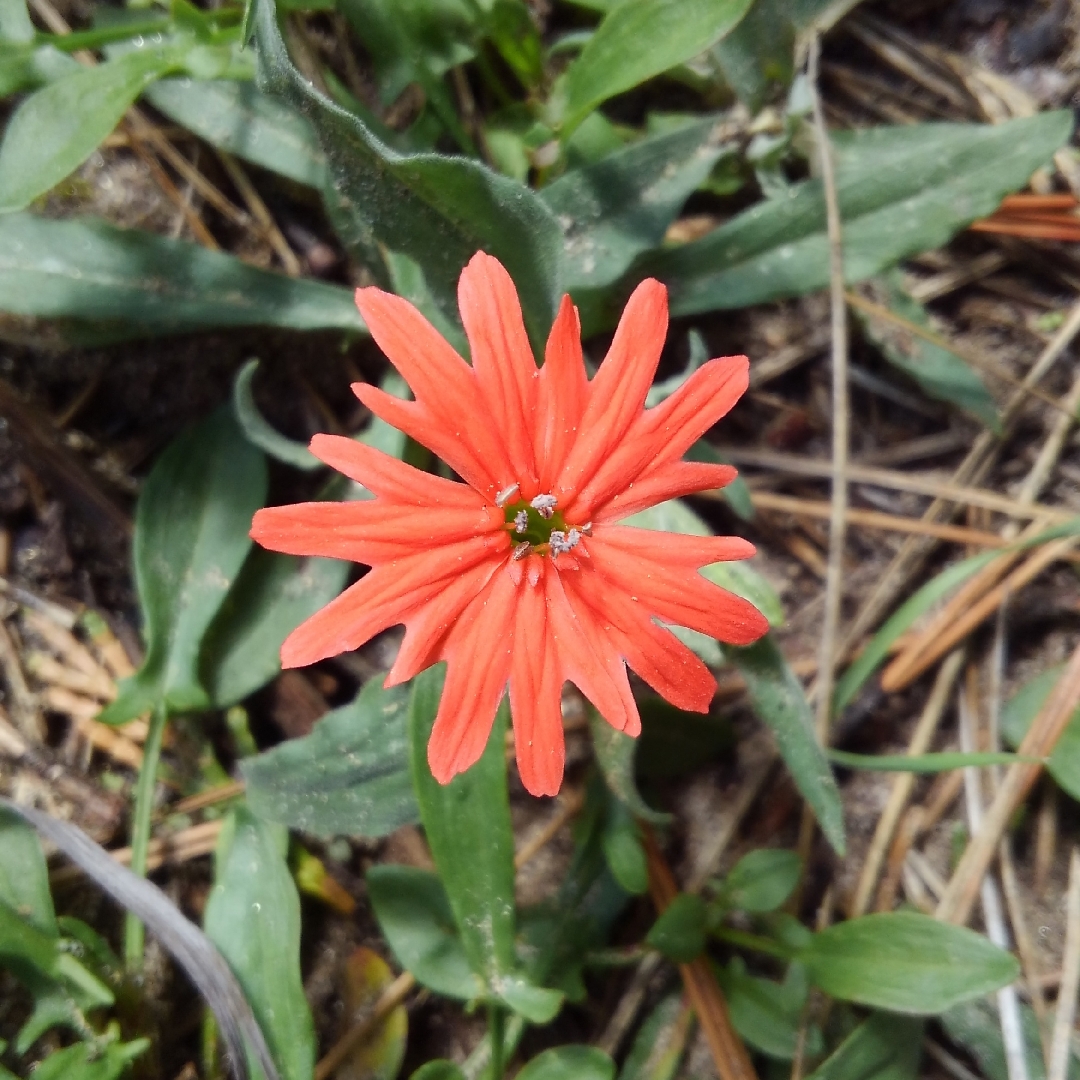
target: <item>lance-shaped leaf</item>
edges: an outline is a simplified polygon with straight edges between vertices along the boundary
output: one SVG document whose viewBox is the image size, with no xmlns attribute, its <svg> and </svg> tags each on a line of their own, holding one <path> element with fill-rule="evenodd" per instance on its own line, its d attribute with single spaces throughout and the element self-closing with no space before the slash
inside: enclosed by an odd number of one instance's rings
<svg viewBox="0 0 1080 1080">
<path fill-rule="evenodd" d="M 922 1052 L 923 1020 L 884 1013 L 872 1013 L 806 1080 L 915 1080 Z M 996 1076 L 993 1080 L 1005 1080 Z"/>
<path fill-rule="evenodd" d="M 609 12 L 565 75 L 564 128 L 569 132 L 602 102 L 695 57 L 709 48 L 736 27 L 750 6 L 752 0 L 625 0 Z"/>
<path fill-rule="evenodd" d="M 836 852 L 842 854 L 845 847 L 842 803 L 828 760 L 815 734 L 812 715 L 802 686 L 770 634 L 754 644 L 744 648 L 725 646 L 723 651 L 744 677 L 755 713 L 772 731 L 781 755 L 801 793 L 813 811 L 826 837 Z"/>
<path fill-rule="evenodd" d="M 423 985 L 444 996 L 467 1001 L 478 998 L 483 992 L 483 984 L 472 971 L 446 893 L 437 875 L 417 868 L 394 865 L 375 865 L 368 871 L 367 880 L 369 896 L 381 929 L 400 964 Z"/>
<path fill-rule="evenodd" d="M 962 1002 L 978 998 L 1011 983 L 1020 973 L 1016 959 L 981 935 L 967 929 L 941 922 L 916 912 L 902 911 L 869 915 L 834 925 L 816 934 L 798 957 L 815 983 L 833 997 L 891 1011 L 916 1015 L 936 1015 Z"/>
<path fill-rule="evenodd" d="M 889 320 L 876 318 L 873 314 L 858 310 L 858 315 L 868 335 L 880 348 L 886 360 L 915 380 L 930 397 L 953 404 L 971 414 L 997 434 L 1002 430 L 996 403 L 976 371 L 954 352 L 924 339 Z M 882 305 L 909 322 L 930 330 L 930 318 L 925 308 L 905 290 L 901 272 L 895 269 L 870 283 L 871 294 Z"/>
<path fill-rule="evenodd" d="M 69 175 L 109 135 L 145 86 L 182 63 L 185 49 L 170 47 L 129 53 L 91 68 L 81 68 L 40 89 L 20 104 L 8 123 L 0 149 L 0 212 L 18 211 Z"/>
<path fill-rule="evenodd" d="M 328 837 L 341 834 L 380 837 L 420 818 L 410 781 L 406 720 L 410 690 L 406 685 L 384 690 L 378 677 L 367 682 L 354 701 L 329 713 L 318 721 L 310 735 L 289 741 L 241 763 L 249 804 L 262 817 L 314 835 Z"/>
<path fill-rule="evenodd" d="M 169 239 L 134 229 L 121 229 L 93 219 L 49 220 L 25 212 L 0 216 L 0 310 L 14 314 L 103 324 L 112 339 L 153 334 L 177 333 L 213 327 L 273 326 L 303 330 L 326 328 L 365 332 L 350 289 L 320 282 L 297 279 L 253 267 L 226 253 L 209 251 L 193 243 Z"/>
<path fill-rule="evenodd" d="M 325 180 L 326 168 L 325 158 L 308 122 L 295 111 L 259 90 L 253 83 L 235 80 L 194 81 L 189 79 L 165 79 L 148 87 L 143 96 L 158 110 L 211 144 L 251 163 L 278 173 L 307 186 L 321 190 Z"/>
<path fill-rule="evenodd" d="M 962 124 L 923 124 L 834 133 L 837 193 L 842 218 L 845 277 L 849 283 L 868 278 L 910 255 L 940 246 L 973 220 L 993 212 L 1005 194 L 1025 185 L 1032 172 L 1046 162 L 1069 138 L 1073 123 L 1072 112 L 1056 111 L 994 125 Z M 698 241 L 649 258 L 647 269 L 671 287 L 673 313 L 681 315 L 746 306 L 821 289 L 828 285 L 828 246 L 824 197 L 819 178 L 795 185 L 788 194 L 761 202 Z"/>
<path fill-rule="evenodd" d="M 439 665 L 414 678 L 409 717 L 413 784 L 424 828 L 440 878 L 446 890 L 470 965 L 492 994 L 529 1019 L 540 1024 L 552 1019 L 561 1002 L 562 994 L 533 985 L 521 971 L 515 948 L 515 920 L 513 843 L 504 748 L 509 709 L 504 698 L 483 755 L 478 762 L 443 786 L 433 778 L 427 760 L 427 746 L 443 689 L 444 667 Z"/>
<path fill-rule="evenodd" d="M 203 637 L 241 569 L 251 544 L 248 532 L 253 513 L 263 505 L 267 486 L 266 458 L 244 438 L 229 410 L 222 409 L 194 428 L 185 432 L 162 454 L 141 491 L 136 515 L 134 549 L 135 573 L 147 650 L 141 669 L 122 684 L 119 696 L 102 715 L 107 722 L 119 723 L 162 704 L 170 712 L 205 709 L 211 704 L 199 674 L 200 649 Z"/>
<path fill-rule="evenodd" d="M 558 295 L 561 240 L 554 218 L 535 194 L 515 180 L 499 176 L 475 160 L 434 155 L 400 155 L 379 141 L 358 118 L 322 96 L 293 66 L 278 30 L 273 0 L 253 0 L 260 86 L 295 106 L 311 123 L 327 156 L 329 173 L 340 202 L 334 216 L 351 218 L 361 248 L 371 251 L 377 242 L 409 256 L 419 263 L 438 303 L 451 318 L 456 318 L 456 280 L 467 261 L 479 248 L 500 259 L 517 285 L 531 335 L 541 341 L 551 324 Z"/>
<path fill-rule="evenodd" d="M 673 131 L 647 137 L 590 165 L 571 170 L 541 190 L 540 196 L 553 212 L 565 234 L 564 286 L 572 293 L 604 287 L 618 280 L 641 252 L 658 246 L 686 199 L 703 182 L 719 157 L 736 149 L 726 142 L 730 128 L 719 118 L 709 117 Z"/>
<path fill-rule="evenodd" d="M 205 933 L 223 954 L 240 983 L 264 1033 L 283 1080 L 310 1080 L 315 1058 L 314 1023 L 305 996 L 300 970 L 300 901 L 286 860 L 287 836 L 284 829 L 261 821 L 243 806 L 233 812 L 224 829 L 217 854 L 216 879 L 207 904 L 204 920 Z M 257 1063 L 249 1056 L 249 1068 Z"/>
<path fill-rule="evenodd" d="M 48 936 L 57 937 L 59 932 L 48 881 L 48 869 L 36 832 L 18 816 L 0 807 L 0 902 L 23 918 L 34 928 Z"/>
</svg>

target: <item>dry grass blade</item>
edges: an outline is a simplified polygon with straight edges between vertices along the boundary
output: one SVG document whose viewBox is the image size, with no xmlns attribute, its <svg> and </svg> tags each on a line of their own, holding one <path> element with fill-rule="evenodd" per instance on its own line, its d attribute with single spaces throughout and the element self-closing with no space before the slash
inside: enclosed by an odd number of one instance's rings
<svg viewBox="0 0 1080 1080">
<path fill-rule="evenodd" d="M 1071 854 L 1067 898 L 1066 923 L 1066 937 L 1061 980 L 1054 1023 L 1047 1080 L 1067 1080 L 1072 1049 L 1071 1044 L 1077 1006 L 1077 995 L 1080 990 L 1080 849 L 1074 847 Z"/>
<path fill-rule="evenodd" d="M 830 283 L 832 461 L 831 466 L 831 503 L 828 559 L 825 578 L 824 612 L 817 683 L 816 724 L 818 738 L 825 744 L 828 740 L 832 714 L 834 670 L 844 580 L 843 556 L 846 538 L 848 487 L 847 479 L 850 433 L 847 308 L 845 302 L 842 230 L 833 157 L 818 87 L 819 37 L 815 34 L 809 41 L 807 80 L 811 91 L 814 127 L 826 209 Z"/>
<path fill-rule="evenodd" d="M 1077 515 L 1056 508 L 1036 503 L 1026 503 L 984 488 L 971 487 L 929 476 L 853 464 L 849 464 L 847 471 L 848 481 L 923 495 L 998 512 L 1022 520 L 1042 518 L 1049 522 L 1073 521 Z M 732 447 L 719 447 L 718 452 L 734 464 L 760 468 L 790 475 L 827 479 L 833 474 L 830 462 L 778 451 Z"/>
<path fill-rule="evenodd" d="M 848 909 L 849 917 L 854 918 L 866 913 L 882 865 L 917 778 L 914 773 L 901 773 L 895 777 L 885 806 L 879 819 Z M 944 713 L 960 670 L 963 654 L 958 649 L 948 657 L 939 670 L 929 697 L 910 740 L 907 752 L 911 756 L 923 754 L 928 750 Z"/>
<path fill-rule="evenodd" d="M 881 674 L 881 687 L 888 692 L 895 692 L 907 686 L 946 652 L 954 647 L 997 610 L 1007 597 L 1018 592 L 1046 568 L 1072 551 L 1080 541 L 1079 537 L 1069 537 L 1042 545 L 1003 581 L 969 606 L 974 597 L 971 590 L 965 590 L 964 601 L 956 597 L 920 636 L 907 647 Z"/>
<path fill-rule="evenodd" d="M 867 510 L 848 506 L 846 510 L 846 519 L 849 524 L 867 528 L 912 535 L 920 535 L 973 546 L 990 548 L 1007 546 L 1008 541 L 994 533 L 962 526 L 956 526 L 891 514 L 883 511 Z M 814 500 L 751 489 L 751 499 L 756 508 L 767 510 L 773 510 L 816 519 L 828 519 L 831 513 L 831 503 L 823 500 Z"/>
<path fill-rule="evenodd" d="M 732 1026 L 724 998 L 706 959 L 700 958 L 687 964 L 680 964 L 679 968 L 688 997 L 704 1033 L 721 1080 L 756 1080 L 756 1074 L 747 1050 Z M 647 860 L 650 893 L 658 913 L 662 913 L 678 895 L 678 889 L 673 876 L 650 830 L 643 830 Z"/>
<path fill-rule="evenodd" d="M 997 792 L 983 819 L 982 826 L 972 837 L 934 914 L 941 920 L 964 925 L 968 920 L 984 876 L 993 858 L 1010 817 L 1030 791 L 1043 769 L 1042 763 L 1017 763 L 1009 767 Z M 1080 700 L 1080 645 L 1078 645 L 1053 690 L 1036 716 L 1018 749 L 1018 755 L 1043 759 L 1051 754 Z"/>
</svg>

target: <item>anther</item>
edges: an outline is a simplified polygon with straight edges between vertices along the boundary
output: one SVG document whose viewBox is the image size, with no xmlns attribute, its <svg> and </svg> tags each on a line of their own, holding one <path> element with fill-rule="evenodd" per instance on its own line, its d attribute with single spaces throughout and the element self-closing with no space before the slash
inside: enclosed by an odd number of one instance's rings
<svg viewBox="0 0 1080 1080">
<path fill-rule="evenodd" d="M 550 494 L 539 494 L 531 501 L 530 506 L 538 512 L 543 519 L 550 519 L 553 515 L 554 511 L 557 506 L 557 500 L 555 496 Z"/>
<path fill-rule="evenodd" d="M 578 532 L 582 535 L 587 536 L 591 536 L 593 526 L 593 522 L 589 521 L 578 527 Z"/>
<path fill-rule="evenodd" d="M 528 513 L 524 510 L 520 510 L 515 514 L 514 523 L 515 531 L 520 534 L 526 532 L 528 525 Z"/>
<path fill-rule="evenodd" d="M 580 532 L 576 529 L 571 529 L 568 533 L 558 530 L 553 530 L 550 535 L 549 540 L 550 549 L 553 555 L 565 554 L 572 550 L 580 542 Z"/>
<path fill-rule="evenodd" d="M 495 500 L 496 505 L 501 508 L 519 491 L 519 485 L 515 483 L 498 493 Z"/>
<path fill-rule="evenodd" d="M 526 541 L 518 544 L 513 548 L 512 561 L 519 561 L 529 555 L 532 549 L 532 544 Z"/>
</svg>

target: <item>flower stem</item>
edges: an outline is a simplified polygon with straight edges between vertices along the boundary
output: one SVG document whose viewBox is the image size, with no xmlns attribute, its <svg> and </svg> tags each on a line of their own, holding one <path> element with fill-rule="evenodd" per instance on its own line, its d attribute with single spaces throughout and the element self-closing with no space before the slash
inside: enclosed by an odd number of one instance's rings
<svg viewBox="0 0 1080 1080">
<path fill-rule="evenodd" d="M 168 716 L 164 704 L 159 703 L 151 713 L 148 731 L 144 746 L 144 755 L 136 789 L 133 813 L 131 870 L 142 878 L 146 874 L 153 802 L 164 731 Z M 125 962 L 129 971 L 136 971 L 142 964 L 145 934 L 145 929 L 141 921 L 129 911 L 125 923 Z"/>
<path fill-rule="evenodd" d="M 758 935 L 733 928 L 721 926 L 713 929 L 711 933 L 714 938 L 724 942 L 786 961 L 791 961 L 794 957 L 795 951 L 771 939 Z"/>
<path fill-rule="evenodd" d="M 498 1004 L 491 1004 L 488 1008 L 488 1026 L 491 1049 L 490 1076 L 491 1080 L 502 1080 L 504 1069 L 503 1061 L 505 1016 L 503 1009 Z"/>
</svg>

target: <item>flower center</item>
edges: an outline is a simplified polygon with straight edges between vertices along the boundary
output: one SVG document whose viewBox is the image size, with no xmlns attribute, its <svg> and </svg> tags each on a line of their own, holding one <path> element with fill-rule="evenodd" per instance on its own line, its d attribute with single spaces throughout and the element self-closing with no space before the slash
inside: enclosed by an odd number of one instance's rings
<svg viewBox="0 0 1080 1080">
<path fill-rule="evenodd" d="M 500 503 L 504 513 L 507 528 L 514 544 L 515 557 L 522 557 L 532 551 L 542 554 L 549 551 L 552 556 L 569 552 L 576 546 L 587 529 L 568 526 L 554 496 L 547 494 L 539 495 L 527 503 L 514 491 L 510 497 Z"/>
</svg>

